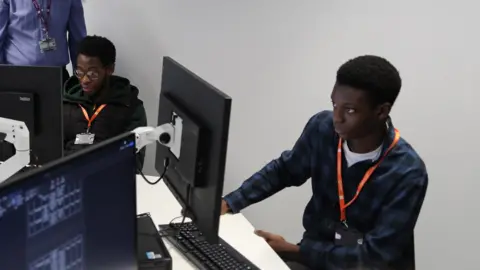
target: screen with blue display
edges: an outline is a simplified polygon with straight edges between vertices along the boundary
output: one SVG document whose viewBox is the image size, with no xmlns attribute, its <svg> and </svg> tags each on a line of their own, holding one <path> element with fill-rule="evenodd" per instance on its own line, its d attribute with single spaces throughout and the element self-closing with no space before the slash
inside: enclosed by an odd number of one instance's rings
<svg viewBox="0 0 480 270">
<path fill-rule="evenodd" d="M 122 136 L 117 139 L 105 143 L 65 161 L 13 182 L 0 189 L 0 269 L 37 270 L 86 269 L 90 270 L 105 269 L 137 269 L 136 250 L 136 161 L 134 136 Z"/>
</svg>

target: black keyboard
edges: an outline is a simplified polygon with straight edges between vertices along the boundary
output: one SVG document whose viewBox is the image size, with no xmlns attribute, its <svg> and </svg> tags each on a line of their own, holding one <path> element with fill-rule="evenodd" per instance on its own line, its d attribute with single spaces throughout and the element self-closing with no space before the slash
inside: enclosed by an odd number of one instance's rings
<svg viewBox="0 0 480 270">
<path fill-rule="evenodd" d="M 166 238 L 177 248 L 197 267 L 202 270 L 261 270 L 253 264 L 222 239 L 219 239 L 219 244 L 215 245 L 208 243 L 193 223 L 189 222 L 182 223 L 176 223 L 169 225 L 159 225 L 159 232 L 162 237 Z"/>
</svg>

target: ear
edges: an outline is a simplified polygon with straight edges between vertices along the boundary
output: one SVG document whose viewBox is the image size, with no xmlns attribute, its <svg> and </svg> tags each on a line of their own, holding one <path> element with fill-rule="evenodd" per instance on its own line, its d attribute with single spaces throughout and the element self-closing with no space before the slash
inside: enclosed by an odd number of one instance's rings
<svg viewBox="0 0 480 270">
<path fill-rule="evenodd" d="M 113 64 L 106 67 L 106 72 L 108 76 L 110 76 L 114 73 L 115 69 L 115 64 Z"/>
<path fill-rule="evenodd" d="M 380 121 L 385 121 L 388 119 L 392 106 L 390 103 L 386 102 L 387 103 L 383 103 L 377 106 L 376 113 L 377 116 Z"/>
</svg>

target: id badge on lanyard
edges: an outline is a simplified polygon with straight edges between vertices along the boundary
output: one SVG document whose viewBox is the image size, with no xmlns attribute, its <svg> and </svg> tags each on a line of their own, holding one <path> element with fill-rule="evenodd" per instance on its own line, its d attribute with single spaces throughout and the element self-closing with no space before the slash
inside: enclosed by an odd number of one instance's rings
<svg viewBox="0 0 480 270">
<path fill-rule="evenodd" d="M 90 133 L 82 133 L 76 135 L 75 144 L 78 145 L 90 145 L 94 143 L 94 141 L 95 135 Z"/>
<path fill-rule="evenodd" d="M 82 133 L 76 135 L 75 144 L 80 145 L 90 145 L 94 143 L 95 136 L 96 135 L 90 132 L 91 128 L 93 122 L 101 111 L 106 107 L 106 104 L 103 104 L 96 109 L 94 113 L 91 117 L 89 116 L 87 111 L 83 106 L 79 105 L 85 118 L 87 121 L 87 128 L 86 132 Z"/>
<path fill-rule="evenodd" d="M 49 24 L 51 12 L 52 0 L 48 0 L 46 10 L 42 9 L 40 5 L 37 0 L 32 0 L 35 9 L 41 24 L 43 37 L 39 42 L 39 47 L 41 52 L 43 53 L 56 50 L 57 47 L 55 39 L 49 36 Z"/>
<path fill-rule="evenodd" d="M 345 201 L 343 186 L 342 171 L 342 140 L 340 137 L 337 150 L 337 178 L 340 213 L 340 222 L 336 228 L 335 237 L 335 243 L 338 245 L 349 246 L 362 245 L 364 236 L 354 228 L 349 227 L 346 216 L 346 208 L 352 204 L 358 197 L 362 189 L 373 173 L 388 154 L 395 146 L 398 142 L 400 138 L 400 132 L 395 128 L 395 135 L 392 143 L 375 165 L 369 168 L 360 182 L 357 188 L 357 190 L 353 198 L 347 203 Z"/>
</svg>

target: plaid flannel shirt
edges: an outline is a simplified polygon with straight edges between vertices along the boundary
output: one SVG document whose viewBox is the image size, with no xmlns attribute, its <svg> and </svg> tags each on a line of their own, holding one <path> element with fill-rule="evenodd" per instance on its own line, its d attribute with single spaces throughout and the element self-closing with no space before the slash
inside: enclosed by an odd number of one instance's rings
<svg viewBox="0 0 480 270">
<path fill-rule="evenodd" d="M 362 190 L 356 201 L 346 209 L 348 225 L 364 234 L 364 243 L 353 247 L 334 245 L 335 226 L 339 223 L 340 217 L 336 171 L 336 158 L 338 138 L 333 126 L 333 112 L 324 111 L 312 116 L 292 149 L 282 153 L 280 157 L 272 161 L 244 182 L 241 187 L 224 197 L 232 212 L 236 213 L 250 205 L 263 200 L 289 186 L 300 186 L 311 178 L 313 194 L 305 209 L 303 218 L 304 234 L 300 244 L 300 253 L 311 269 L 357 269 L 362 266 L 368 269 L 411 269 L 414 263 L 413 240 L 413 231 L 427 190 L 428 178 L 426 168 L 422 160 L 409 144 L 402 138 L 380 164 Z M 356 192 L 358 184 L 366 172 L 376 160 L 363 161 L 348 167 L 343 156 L 342 171 L 345 199 L 348 203 Z M 394 127 L 389 119 L 388 135 L 383 145 L 382 154 L 392 142 L 394 135 Z"/>
</svg>

